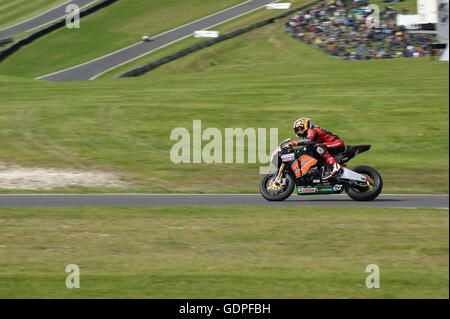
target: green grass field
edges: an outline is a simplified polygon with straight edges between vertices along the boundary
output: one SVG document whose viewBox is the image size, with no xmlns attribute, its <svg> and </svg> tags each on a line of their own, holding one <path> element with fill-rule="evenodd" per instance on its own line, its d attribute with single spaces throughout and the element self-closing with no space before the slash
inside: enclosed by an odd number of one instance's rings
<svg viewBox="0 0 450 319">
<path fill-rule="evenodd" d="M 428 58 L 351 62 L 337 60 L 286 35 L 282 21 L 178 60 L 138 78 L 71 83 L 47 83 L 9 76 L 0 76 L 0 125 L 1 161 L 32 167 L 38 166 L 88 169 L 97 168 L 121 173 L 132 186 L 119 191 L 151 192 L 257 192 L 259 164 L 173 164 L 168 153 L 175 142 L 169 140 L 171 130 L 177 127 L 192 128 L 192 120 L 203 120 L 203 128 L 216 127 L 223 131 L 227 127 L 279 127 L 279 138 L 292 137 L 292 121 L 301 116 L 309 116 L 316 123 L 337 133 L 349 144 L 372 144 L 372 150 L 355 158 L 350 165 L 366 164 L 378 168 L 385 180 L 385 192 L 410 193 L 439 193 L 448 191 L 448 65 Z M 73 187 L 59 191 L 114 191 L 98 189 L 94 190 Z"/>
<path fill-rule="evenodd" d="M 158 33 L 235 4 L 240 1 L 189 0 L 151 1 L 123 0 L 84 19 L 80 32 L 62 29 L 28 46 L 0 64 L 0 171 L 13 166 L 90 171 L 97 170 L 118 173 L 129 186 L 118 189 L 99 188 L 91 189 L 74 185 L 47 192 L 128 192 L 257 193 L 260 177 L 257 164 L 174 164 L 170 162 L 170 131 L 178 126 L 191 129 L 193 120 L 202 120 L 203 128 L 216 127 L 223 132 L 226 127 L 279 128 L 279 139 L 292 136 L 292 121 L 301 116 L 311 116 L 314 122 L 337 133 L 349 144 L 372 144 L 372 150 L 355 158 L 350 166 L 365 164 L 377 168 L 384 177 L 385 193 L 448 193 L 448 64 L 424 58 L 357 62 L 339 61 L 284 34 L 282 21 L 201 51 L 161 67 L 139 78 L 115 80 L 111 76 L 181 49 L 200 40 L 189 38 L 123 66 L 94 81 L 70 83 L 35 82 L 32 78 L 97 57 L 138 41 L 143 33 Z M 271 207 L 187 207 L 89 208 L 0 208 L 0 298 L 448 298 L 448 210 L 430 209 Z M 275 11 L 260 10 L 213 29 L 228 32 L 279 13 Z M 381 272 L 381 289 L 365 288 L 367 264 L 378 264 Z M 78 264 L 81 270 L 81 289 L 66 289 L 67 264 Z M 0 189 L 1 193 L 36 192 L 32 190 Z M 305 0 L 292 0 L 293 5 L 299 6 Z M 396 5 L 411 7 L 412 0 Z M 31 15 L 34 9 L 21 7 Z M 11 17 L 8 23 L 21 19 Z"/>
<path fill-rule="evenodd" d="M 286 207 L 281 209 L 258 207 L 173 207 L 161 208 L 142 208 L 0 209 L 0 298 L 336 298 L 448 298 L 448 211 L 428 209 L 344 208 L 328 209 Z M 65 284 L 67 264 L 78 264 L 81 275 L 81 289 L 66 289 Z M 376 263 L 380 269 L 380 289 L 365 288 L 365 266 Z"/>
<path fill-rule="evenodd" d="M 185 7 L 176 0 L 166 9 L 156 1 L 145 2 L 148 10 L 138 10 L 131 0 L 119 2 L 87 18 L 78 36 L 73 30 L 60 30 L 30 45 L 0 64 L 0 141 L 2 148 L 0 163 L 15 164 L 27 167 L 51 167 L 87 170 L 98 169 L 119 173 L 130 186 L 125 189 L 89 189 L 73 186 L 52 191 L 103 192 L 108 191 L 139 192 L 257 192 L 259 164 L 173 164 L 168 153 L 175 142 L 168 139 L 173 128 L 179 127 L 192 128 L 192 120 L 202 120 L 203 128 L 216 127 L 223 131 L 228 127 L 279 128 L 279 139 L 292 136 L 292 121 L 301 116 L 309 116 L 316 123 L 337 133 L 349 144 L 372 144 L 372 150 L 353 159 L 350 166 L 366 164 L 378 168 L 385 180 L 385 192 L 404 193 L 448 193 L 448 64 L 426 58 L 351 62 L 338 60 L 285 34 L 282 21 L 203 50 L 163 66 L 139 78 L 116 80 L 109 77 L 134 66 L 147 62 L 198 41 L 191 38 L 124 66 L 95 81 L 72 83 L 54 83 L 35 81 L 29 78 L 96 57 L 113 49 L 131 43 L 148 28 L 156 33 L 233 4 L 239 1 L 218 2 L 210 1 L 209 6 L 201 5 L 202 1 L 192 1 L 189 6 L 203 8 L 191 16 L 173 20 Z M 260 10 L 217 28 L 224 33 L 274 15 L 271 10 Z M 115 29 L 113 39 L 103 35 L 98 45 L 88 45 L 89 41 L 98 42 L 98 34 L 109 34 L 112 16 L 114 21 L 136 16 L 127 24 Z M 298 0 L 293 5 L 298 6 L 306 1 Z M 82 47 L 93 48 L 79 53 Z"/>
</svg>

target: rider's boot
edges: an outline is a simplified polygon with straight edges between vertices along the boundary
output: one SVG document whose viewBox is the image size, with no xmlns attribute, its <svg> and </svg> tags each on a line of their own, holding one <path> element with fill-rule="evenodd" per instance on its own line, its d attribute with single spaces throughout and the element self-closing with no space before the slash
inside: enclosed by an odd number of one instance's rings
<svg viewBox="0 0 450 319">
<path fill-rule="evenodd" d="M 331 166 L 331 172 L 326 176 L 322 179 L 328 179 L 333 176 L 334 176 L 339 172 L 342 167 L 339 163 L 337 163 L 336 159 L 327 152 L 323 157 L 326 159 L 326 163 L 330 166 Z"/>
</svg>

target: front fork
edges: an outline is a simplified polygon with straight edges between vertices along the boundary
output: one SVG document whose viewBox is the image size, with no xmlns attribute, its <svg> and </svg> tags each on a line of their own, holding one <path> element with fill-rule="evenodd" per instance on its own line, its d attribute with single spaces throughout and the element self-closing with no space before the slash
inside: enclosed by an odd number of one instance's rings
<svg viewBox="0 0 450 319">
<path fill-rule="evenodd" d="M 281 184 L 282 177 L 285 166 L 285 163 L 282 163 L 278 171 L 277 177 L 276 178 L 274 182 L 278 184 Z"/>
</svg>

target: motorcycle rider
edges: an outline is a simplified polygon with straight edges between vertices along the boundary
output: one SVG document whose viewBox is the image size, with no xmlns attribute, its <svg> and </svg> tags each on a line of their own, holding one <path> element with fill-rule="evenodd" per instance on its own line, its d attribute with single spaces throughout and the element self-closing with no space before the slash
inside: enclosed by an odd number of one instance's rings
<svg viewBox="0 0 450 319">
<path fill-rule="evenodd" d="M 294 123 L 294 128 L 295 134 L 302 140 L 298 141 L 294 141 L 289 143 L 290 146 L 304 146 L 310 144 L 314 144 L 316 153 L 323 157 L 327 164 L 331 166 L 331 173 L 323 179 L 327 179 L 337 174 L 342 167 L 332 155 L 343 152 L 345 149 L 345 145 L 343 141 L 340 137 L 329 131 L 318 126 L 311 124 L 311 118 L 299 118 Z"/>
</svg>

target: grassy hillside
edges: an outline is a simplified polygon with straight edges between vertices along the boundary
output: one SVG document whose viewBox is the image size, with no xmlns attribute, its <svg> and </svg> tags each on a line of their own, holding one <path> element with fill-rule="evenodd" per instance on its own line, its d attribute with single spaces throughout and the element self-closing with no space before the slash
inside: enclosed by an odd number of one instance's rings
<svg viewBox="0 0 450 319">
<path fill-rule="evenodd" d="M 76 30 L 63 28 L 22 49 L 0 64 L 0 73 L 31 78 L 47 74 L 85 62 L 138 42 L 143 34 L 147 33 L 151 35 L 159 33 L 236 4 L 243 1 L 235 0 L 218 1 L 214 0 L 191 0 L 187 2 L 178 0 L 160 1 L 150 0 L 143 3 L 137 0 L 122 0 L 109 7 L 104 9 L 92 16 L 84 18 L 81 29 Z M 189 38 L 125 65 L 108 73 L 106 76 L 115 75 L 186 47 L 201 41 L 200 39 Z M 255 12 L 214 28 L 222 32 L 229 32 L 236 29 L 273 16 L 280 11 L 261 9 Z M 414 0 L 406 0 L 394 5 L 399 8 L 408 7 L 415 9 Z M 309 2 L 309 0 L 291 0 L 293 8 Z M 376 0 L 372 2 L 378 4 L 381 8 L 387 5 Z M 117 23 L 117 21 L 127 21 L 127 23 Z M 36 59 L 41 62 L 36 64 Z"/>
<path fill-rule="evenodd" d="M 184 48 L 202 41 L 194 38 L 188 38 L 183 40 L 145 56 L 117 68 L 101 76 L 103 78 L 114 77 L 125 72 L 145 64 L 174 53 Z M 252 24 L 272 17 L 280 13 L 277 11 L 261 9 L 239 18 L 215 27 L 214 30 L 218 30 L 222 34 L 227 33 Z M 376 4 L 383 10 L 388 5 L 396 7 L 399 12 L 402 8 L 406 7 L 410 8 L 411 13 L 416 13 L 417 0 L 406 0 L 393 4 L 381 2 L 378 0 L 373 0 L 369 3 Z M 296 8 L 311 1 L 309 0 L 291 0 L 292 8 Z"/>
<path fill-rule="evenodd" d="M 337 208 L 325 211 L 304 207 L 300 210 L 294 207 L 275 208 L 209 207 L 146 208 L 0 209 L 0 298 L 448 298 L 448 211 L 420 209 Z M 67 276 L 65 269 L 68 264 L 78 264 L 81 274 L 80 289 L 67 289 L 64 284 Z M 365 268 L 368 264 L 377 264 L 380 269 L 380 289 L 367 289 Z"/>
<path fill-rule="evenodd" d="M 82 19 L 80 29 L 73 29 L 63 28 L 56 31 L 22 49 L 0 64 L 0 74 L 4 74 L 32 78 L 50 73 L 94 59 L 138 42 L 144 34 L 154 35 L 168 30 L 229 7 L 241 2 L 240 0 L 191 0 L 187 3 L 182 0 L 168 0 L 164 1 L 152 0 L 143 1 L 137 0 L 122 0 L 89 16 Z M 41 61 L 37 65 L 36 61 Z"/>
<path fill-rule="evenodd" d="M 21 22 L 37 15 L 62 3 L 66 2 L 66 0 L 0 0 L 0 29 Z"/>
<path fill-rule="evenodd" d="M 42 42 L 32 50 L 26 49 L 0 65 L 0 141 L 2 148 L 0 163 L 15 164 L 27 167 L 49 167 L 105 170 L 120 173 L 130 186 L 119 191 L 151 192 L 257 192 L 259 164 L 172 164 L 169 153 L 174 142 L 169 139 L 172 129 L 179 127 L 192 128 L 192 120 L 203 120 L 203 128 L 216 127 L 223 132 L 226 127 L 279 128 L 279 138 L 292 137 L 292 121 L 301 116 L 310 116 L 314 122 L 337 133 L 349 144 L 372 144 L 372 150 L 353 159 L 350 165 L 366 164 L 378 168 L 385 180 L 385 192 L 409 193 L 414 192 L 425 193 L 448 192 L 448 64 L 426 58 L 352 62 L 337 60 L 317 49 L 291 38 L 282 31 L 285 20 L 196 53 L 161 67 L 140 78 L 116 80 L 106 78 L 96 81 L 72 83 L 53 83 L 29 80 L 15 76 L 8 76 L 16 66 L 20 72 L 35 72 L 47 63 L 41 55 L 52 56 L 54 64 L 71 52 L 51 54 Z M 247 24 L 273 13 L 262 10 L 242 19 Z M 31 67 L 21 54 L 39 55 L 38 63 Z M 59 191 L 112 191 L 107 189 L 84 189 L 75 186 Z M 235 29 L 241 22 L 234 21 L 224 25 L 224 29 Z M 73 51 L 71 59 L 79 59 Z"/>
<path fill-rule="evenodd" d="M 151 53 L 145 56 L 118 67 L 100 76 L 99 78 L 111 78 L 142 65 L 156 60 L 203 41 L 206 39 L 200 39 L 192 37 L 188 37 L 171 45 Z M 268 10 L 264 8 L 261 8 L 238 18 L 214 27 L 212 29 L 220 32 L 220 34 L 225 34 L 261 21 L 267 19 L 271 18 L 285 11 L 286 10 Z M 290 0 L 291 8 L 297 8 L 312 1 L 308 0 Z"/>
<path fill-rule="evenodd" d="M 279 139 L 292 135 L 292 121 L 301 116 L 311 116 L 314 122 L 337 133 L 349 144 L 372 144 L 372 150 L 355 158 L 350 165 L 366 164 L 376 167 L 385 178 L 385 192 L 416 193 L 448 192 L 448 65 L 428 58 L 351 62 L 336 60 L 316 49 L 286 35 L 280 22 L 210 48 L 166 65 L 140 78 L 69 83 L 50 83 L 7 77 L 0 77 L 0 125 L 1 161 L 26 166 L 62 167 L 87 169 L 98 168 L 122 173 L 133 186 L 124 191 L 256 192 L 260 177 L 257 164 L 173 164 L 168 153 L 175 142 L 168 139 L 173 128 L 179 127 L 192 128 L 192 120 L 201 119 L 204 127 L 217 127 L 223 131 L 227 127 L 279 127 Z"/>
<path fill-rule="evenodd" d="M 340 61 L 283 34 L 283 21 L 199 52 L 162 67 L 139 78 L 116 80 L 105 77 L 96 81 L 61 83 L 34 81 L 29 78 L 81 62 L 134 42 L 144 33 L 160 32 L 238 1 L 188 1 L 170 0 L 168 12 L 156 1 L 123 0 L 82 22 L 82 35 L 61 30 L 29 46 L 0 65 L 0 173 L 11 167 L 52 168 L 87 171 L 99 170 L 119 174 L 129 186 L 119 189 L 87 189 L 75 185 L 50 192 L 258 192 L 258 164 L 172 164 L 168 153 L 175 142 L 168 138 L 175 127 L 191 128 L 193 120 L 203 120 L 203 128 L 252 127 L 279 127 L 279 138 L 292 135 L 292 123 L 298 116 L 310 116 L 317 123 L 336 132 L 350 144 L 371 143 L 374 149 L 355 158 L 350 165 L 367 164 L 379 169 L 385 180 L 385 192 L 412 193 L 448 193 L 448 64 L 422 59 L 351 62 Z M 434 209 L 347 208 L 269 207 L 185 207 L 91 208 L 0 208 L 0 298 L 448 298 L 448 210 Z M 225 32 L 273 15 L 273 11 L 262 10 L 216 28 Z M 68 289 L 64 286 L 67 264 L 78 264 L 81 269 L 81 289 Z M 365 266 L 376 263 L 381 269 L 381 289 L 366 289 Z M 188 39 L 122 68 L 147 62 L 199 40 Z M 117 26 L 116 20 L 128 22 Z"/>
</svg>

